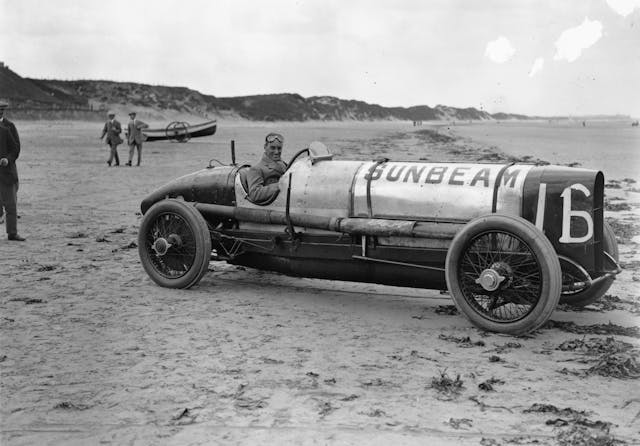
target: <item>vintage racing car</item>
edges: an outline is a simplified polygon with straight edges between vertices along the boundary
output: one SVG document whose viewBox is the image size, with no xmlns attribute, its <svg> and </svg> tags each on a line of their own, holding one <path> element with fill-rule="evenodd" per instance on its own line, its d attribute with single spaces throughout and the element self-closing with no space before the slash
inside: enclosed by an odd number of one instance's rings
<svg viewBox="0 0 640 446">
<path fill-rule="evenodd" d="M 411 162 L 335 160 L 324 144 L 316 142 L 294 155 L 279 183 L 280 193 L 271 203 L 253 203 L 247 198 L 246 173 L 249 166 L 236 164 L 218 165 L 211 160 L 207 168 L 172 181 L 149 195 L 140 205 L 143 215 L 139 235 L 139 252 L 143 268 L 156 283 L 165 287 L 188 288 L 198 283 L 207 270 L 211 259 L 298 276 L 436 289 L 448 289 L 458 309 L 476 325 L 487 330 L 519 335 L 535 329 L 547 321 L 559 301 L 580 307 L 601 298 L 619 272 L 617 243 L 612 228 L 603 219 L 604 176 L 598 171 L 557 166 L 510 163 L 500 164 Z"/>
</svg>

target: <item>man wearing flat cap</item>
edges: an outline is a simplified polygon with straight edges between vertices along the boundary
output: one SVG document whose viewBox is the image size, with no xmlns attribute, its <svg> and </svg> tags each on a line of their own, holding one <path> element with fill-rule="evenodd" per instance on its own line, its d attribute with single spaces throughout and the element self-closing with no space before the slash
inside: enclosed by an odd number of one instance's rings
<svg viewBox="0 0 640 446">
<path fill-rule="evenodd" d="M 120 122 L 115 119 L 115 112 L 109 110 L 108 115 L 108 119 L 103 128 L 100 140 L 106 136 L 106 142 L 110 148 L 110 155 L 107 162 L 110 167 L 115 159 L 115 166 L 119 166 L 119 158 L 117 150 L 117 146 L 123 142 L 122 138 L 120 136 L 122 129 Z"/>
<path fill-rule="evenodd" d="M 287 164 L 281 160 L 281 156 L 284 140 L 283 136 L 277 133 L 270 133 L 265 137 L 264 152 L 261 161 L 250 168 L 247 174 L 247 180 L 248 198 L 254 203 L 262 205 L 272 202 L 279 193 L 279 180 L 286 170 Z"/>
<path fill-rule="evenodd" d="M 17 241 L 22 241 L 26 240 L 17 233 L 17 203 L 18 175 L 16 163 L 20 153 L 20 142 L 17 130 L 14 124 L 4 117 L 4 113 L 9 104 L 5 100 L 0 100 L 0 210 L 6 211 L 6 229 L 8 236 L 8 240 Z M 5 216 L 0 212 L 3 217 Z"/>
<path fill-rule="evenodd" d="M 128 123 L 127 134 L 129 149 L 129 159 L 126 165 L 131 166 L 135 149 L 137 148 L 137 166 L 140 166 L 141 160 L 141 153 L 143 141 L 146 139 L 141 130 L 150 127 L 145 123 L 137 119 L 136 118 L 136 112 L 129 112 L 130 120 Z"/>
</svg>

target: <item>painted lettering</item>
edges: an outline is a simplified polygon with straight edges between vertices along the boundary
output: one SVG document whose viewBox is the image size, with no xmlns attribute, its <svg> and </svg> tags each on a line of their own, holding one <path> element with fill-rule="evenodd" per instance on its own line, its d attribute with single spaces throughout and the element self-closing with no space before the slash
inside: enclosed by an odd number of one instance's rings
<svg viewBox="0 0 640 446">
<path fill-rule="evenodd" d="M 510 181 L 509 187 L 513 188 L 515 184 L 516 179 L 520 171 L 521 170 L 517 169 L 512 172 L 510 172 L 508 168 L 504 171 L 503 178 L 503 185 L 507 185 Z"/>
<path fill-rule="evenodd" d="M 384 170 L 385 166 L 381 165 L 377 165 L 372 173 L 370 168 L 365 174 L 365 180 L 369 180 L 374 181 L 380 179 Z"/>
<path fill-rule="evenodd" d="M 426 178 L 425 183 L 437 184 L 442 182 L 445 173 L 449 168 L 445 166 L 437 166 L 432 168 L 431 168 Z"/>
<path fill-rule="evenodd" d="M 412 180 L 414 183 L 418 183 L 423 171 L 424 171 L 425 167 L 425 166 L 418 167 L 417 165 L 414 165 L 410 166 L 406 173 L 404 177 L 403 182 L 407 183 L 410 175 L 412 176 Z"/>
<path fill-rule="evenodd" d="M 398 170 L 395 174 L 396 168 L 400 167 L 399 166 L 395 165 L 393 165 L 387 173 L 386 180 L 392 182 L 397 181 L 400 177 L 406 166 L 401 166 Z"/>
<path fill-rule="evenodd" d="M 466 170 L 470 169 L 468 168 L 470 167 L 456 167 L 452 172 L 450 176 L 448 184 L 455 185 L 464 185 L 464 181 L 462 180 L 456 180 L 456 177 L 463 176 L 464 176 Z"/>
<path fill-rule="evenodd" d="M 376 165 L 369 168 L 364 174 L 364 179 L 372 181 L 381 180 L 392 182 L 440 184 L 445 184 L 459 186 L 463 186 L 467 185 L 474 186 L 489 187 L 491 179 L 491 168 L 488 167 L 482 168 L 471 166 L 439 165 L 433 166 L 423 164 L 411 163 L 404 164 L 398 163 L 390 163 L 392 164 Z M 503 184 L 511 187 L 515 187 L 515 182 L 521 170 L 516 170 L 511 172 L 505 172 L 504 180 Z"/>
<path fill-rule="evenodd" d="M 490 169 L 488 168 L 482 168 L 482 169 L 478 171 L 472 180 L 470 184 L 471 186 L 475 186 L 475 184 L 481 181 L 484 183 L 484 187 L 489 187 Z"/>
<path fill-rule="evenodd" d="M 563 209 L 562 230 L 562 234 L 559 240 L 562 243 L 581 243 L 590 239 L 593 235 L 593 220 L 591 214 L 586 211 L 572 210 L 572 189 L 583 193 L 586 197 L 590 197 L 590 192 L 587 187 L 579 183 L 577 183 L 565 188 L 560 196 L 563 198 Z M 571 222 L 572 218 L 582 218 L 587 223 L 587 231 L 583 236 L 575 237 L 571 237 Z"/>
</svg>

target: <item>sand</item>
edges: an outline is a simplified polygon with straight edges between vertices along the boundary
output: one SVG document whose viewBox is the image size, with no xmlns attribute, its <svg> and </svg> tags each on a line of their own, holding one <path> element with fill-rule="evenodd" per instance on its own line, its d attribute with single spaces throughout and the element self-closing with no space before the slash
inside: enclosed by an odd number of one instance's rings
<svg viewBox="0 0 640 446">
<path fill-rule="evenodd" d="M 496 150 L 467 140 L 437 142 L 406 123 L 368 124 L 274 124 L 221 123 L 217 135 L 185 143 L 146 143 L 142 167 L 107 168 L 108 148 L 98 140 L 101 124 L 78 122 L 17 122 L 24 146 L 20 161 L 19 230 L 29 241 L 19 244 L 0 239 L 0 443 L 4 445 L 49 444 L 310 444 L 554 445 L 623 440 L 630 444 L 640 444 L 640 394 L 637 377 L 617 377 L 595 366 L 613 364 L 612 350 L 628 362 L 622 372 L 638 372 L 639 323 L 637 218 L 640 196 L 633 184 L 621 183 L 619 189 L 607 189 L 607 196 L 627 205 L 605 215 L 629 230 L 620 250 L 625 269 L 610 290 L 607 301 L 578 312 L 561 306 L 552 316 L 555 325 L 521 338 L 482 332 L 453 310 L 449 296 L 436 291 L 295 278 L 213 262 L 201 283 L 190 291 L 158 288 L 143 272 L 135 246 L 141 198 L 166 181 L 206 166 L 211 158 L 229 162 L 228 140 L 236 139 L 239 161 L 255 162 L 265 133 L 277 128 L 286 135 L 285 151 L 289 156 L 313 140 L 323 140 L 339 157 L 368 159 L 384 154 L 394 159 L 471 160 Z M 573 322 L 592 331 L 585 334 L 561 322 Z M 127 155 L 120 147 L 121 162 Z"/>
</svg>

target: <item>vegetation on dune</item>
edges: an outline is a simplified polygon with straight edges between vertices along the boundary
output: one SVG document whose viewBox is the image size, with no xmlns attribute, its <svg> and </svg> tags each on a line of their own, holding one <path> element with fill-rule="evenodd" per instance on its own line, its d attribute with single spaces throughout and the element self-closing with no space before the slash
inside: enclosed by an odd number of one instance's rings
<svg viewBox="0 0 640 446">
<path fill-rule="evenodd" d="M 12 102 L 14 110 L 25 117 L 42 117 L 42 110 L 83 110 L 100 113 L 115 106 L 126 108 L 133 107 L 192 114 L 201 116 L 230 115 L 254 121 L 292 121 L 325 120 L 330 121 L 353 120 L 369 121 L 376 120 L 403 120 L 416 121 L 439 120 L 489 120 L 494 118 L 489 113 L 473 108 L 458 108 L 439 105 L 433 108 L 425 105 L 407 107 L 385 107 L 356 100 L 347 100 L 329 96 L 316 96 L 305 98 L 297 94 L 289 93 L 231 97 L 215 97 L 184 87 L 175 87 L 103 80 L 64 80 L 23 78 L 5 66 L 0 66 L 0 91 L 9 92 L 6 96 Z"/>
</svg>

